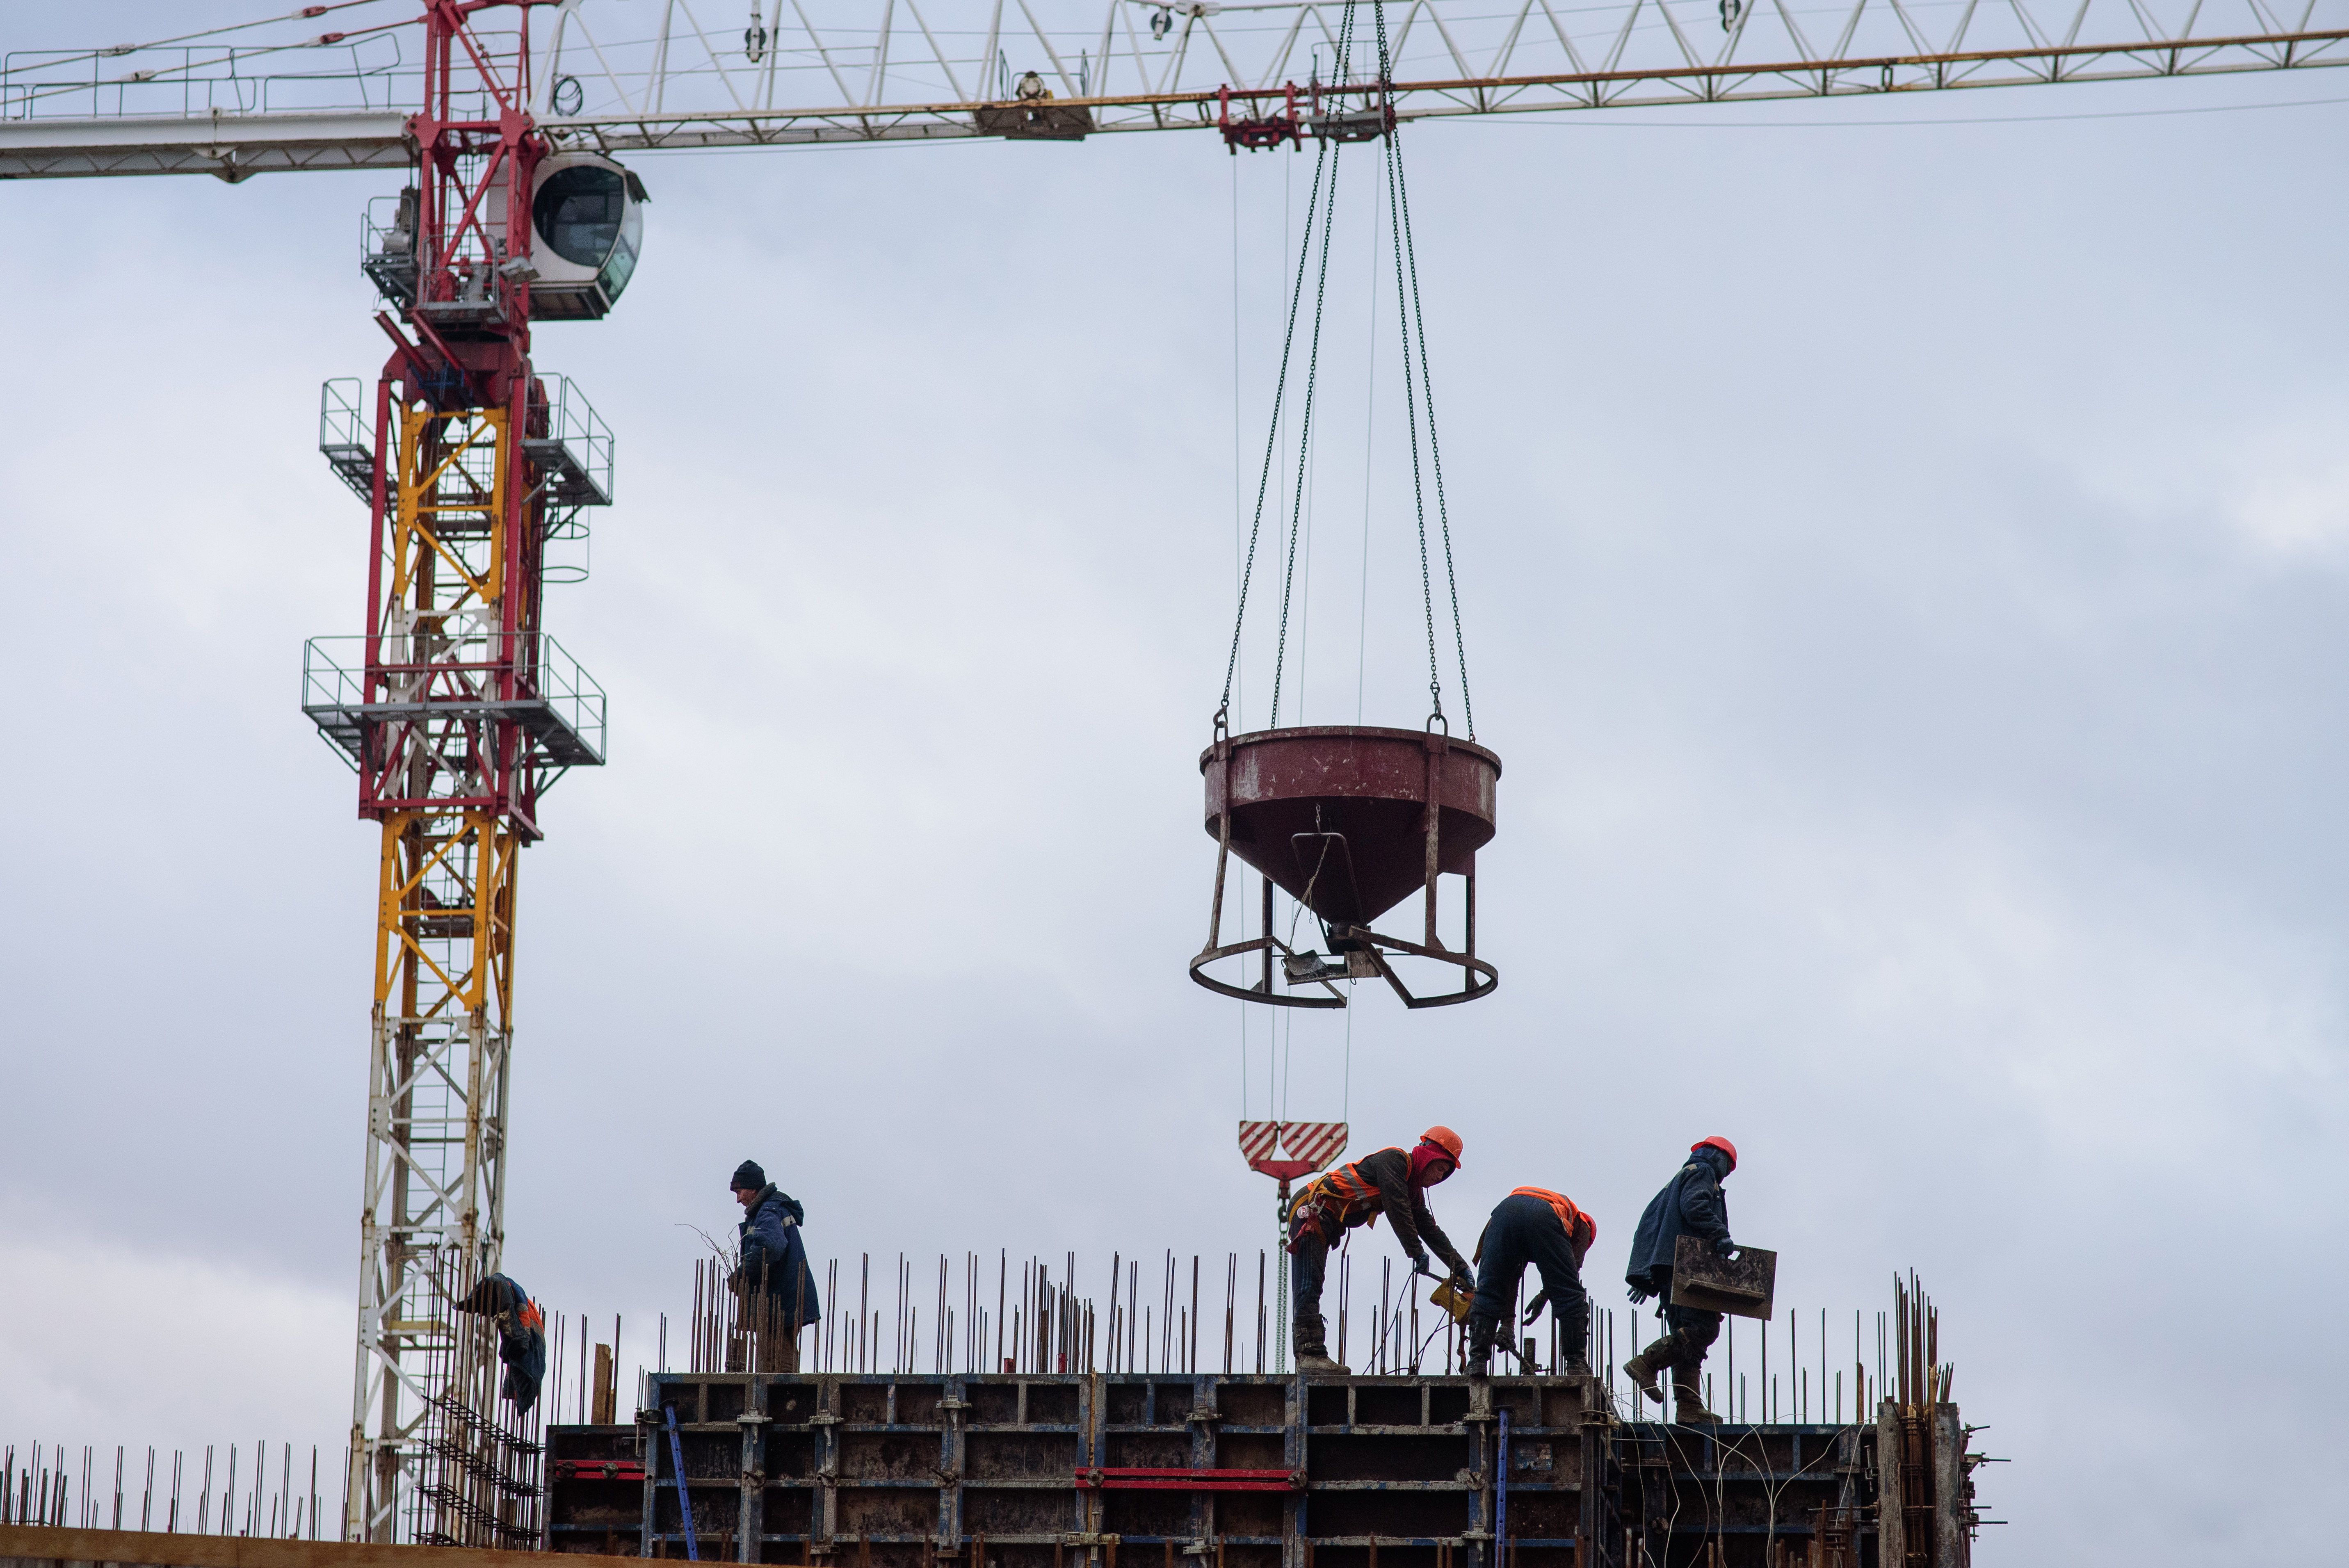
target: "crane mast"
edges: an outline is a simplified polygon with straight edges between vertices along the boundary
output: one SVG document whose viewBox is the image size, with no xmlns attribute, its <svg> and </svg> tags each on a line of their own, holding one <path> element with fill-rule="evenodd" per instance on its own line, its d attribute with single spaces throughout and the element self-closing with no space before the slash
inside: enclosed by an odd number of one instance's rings
<svg viewBox="0 0 2349 1568">
<path fill-rule="evenodd" d="M 537 376 L 530 357 L 535 261 L 530 192 L 548 148 L 527 113 L 528 49 L 496 54 L 468 27 L 479 0 L 429 0 L 421 109 L 407 122 L 415 180 L 368 254 L 368 270 L 405 320 L 378 315 L 392 349 L 373 390 L 371 429 L 357 397 L 329 384 L 322 414 L 328 457 L 368 502 L 373 527 L 363 635 L 314 638 L 305 648 L 305 709 L 357 769 L 359 814 L 380 826 L 347 1537 L 391 1541 L 411 1500 L 413 1539 L 445 1543 L 532 1545 L 516 1509 L 532 1447 L 523 1432 L 496 1420 L 497 1400 L 458 1397 L 488 1371 L 484 1330 L 457 1305 L 501 1262 L 504 1228 L 518 875 L 522 849 L 539 839 L 541 794 L 564 769 L 603 761 L 603 695 L 542 626 L 547 542 L 609 497 L 609 440 L 566 381 Z"/>
<path fill-rule="evenodd" d="M 1394 81 L 1338 54 L 1344 0 L 988 0 L 935 27 L 920 0 L 811 0 L 713 39 L 685 6 L 660 6 L 657 26 L 606 28 L 581 0 L 423 0 L 423 15 L 347 32 L 240 34 L 236 42 L 10 53 L 0 60 L 0 179 L 207 172 L 233 183 L 263 170 L 407 170 L 414 181 L 385 222 L 369 222 L 363 265 L 398 315 L 378 315 L 392 347 L 373 389 L 330 381 L 322 404 L 321 451 L 371 511 L 365 630 L 305 647 L 304 709 L 357 772 L 359 812 L 380 830 L 347 1539 L 523 1545 L 527 1433 L 499 1422 L 480 1324 L 466 1328 L 456 1304 L 502 1261 L 520 852 L 541 837 L 541 799 L 564 770 L 605 760 L 604 694 L 542 625 L 548 543 L 582 531 L 581 510 L 611 502 L 611 436 L 572 385 L 533 367 L 533 319 L 600 317 L 626 279 L 550 255 L 533 215 L 543 179 L 560 165 L 642 150 L 983 137 L 1062 141 L 1124 130 L 1215 129 L 1233 150 L 1385 135 L 1400 119 L 1734 103 L 2290 70 L 2349 64 L 2349 0 L 2303 0 L 2297 11 L 2127 0 L 2027 0 L 1957 7 L 1939 37 L 1900 0 L 1841 0 L 1827 16 L 1749 0 L 1611 0 L 1563 12 L 1545 0 L 1472 7 L 1454 0 L 1396 0 Z"/>
</svg>

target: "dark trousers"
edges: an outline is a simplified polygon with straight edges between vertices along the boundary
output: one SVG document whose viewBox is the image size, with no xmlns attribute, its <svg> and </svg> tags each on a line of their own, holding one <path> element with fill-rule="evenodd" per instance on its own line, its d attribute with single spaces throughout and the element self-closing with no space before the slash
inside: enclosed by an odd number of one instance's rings
<svg viewBox="0 0 2349 1568">
<path fill-rule="evenodd" d="M 1292 1325 L 1309 1335 L 1320 1327 L 1319 1313 L 1330 1246 L 1316 1225 L 1293 1227 L 1291 1251 Z"/>
<path fill-rule="evenodd" d="M 1660 1266 L 1651 1269 L 1667 1332 L 1679 1340 L 1672 1365 L 1692 1370 L 1702 1366 L 1712 1344 L 1718 1338 L 1723 1325 L 1723 1314 L 1671 1305 L 1672 1269 Z"/>
<path fill-rule="evenodd" d="M 1569 1239 L 1555 1210 L 1542 1199 L 1514 1193 L 1495 1205 L 1484 1235 L 1472 1316 L 1488 1317 L 1497 1323 L 1511 1316 L 1511 1302 L 1528 1263 L 1537 1268 L 1569 1357 L 1582 1357 L 1588 1336 L 1588 1304 Z"/>
</svg>

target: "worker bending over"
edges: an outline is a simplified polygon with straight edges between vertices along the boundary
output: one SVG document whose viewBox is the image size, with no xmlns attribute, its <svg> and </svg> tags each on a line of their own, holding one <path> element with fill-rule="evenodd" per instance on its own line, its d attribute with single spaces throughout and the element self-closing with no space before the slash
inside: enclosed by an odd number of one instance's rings
<svg viewBox="0 0 2349 1568">
<path fill-rule="evenodd" d="M 1425 1189 L 1444 1181 L 1458 1168 L 1464 1141 L 1448 1127 L 1431 1127 L 1413 1149 L 1387 1148 L 1319 1175 L 1297 1196 L 1291 1206 L 1288 1250 L 1294 1257 L 1292 1300 L 1292 1345 L 1299 1372 L 1343 1373 L 1348 1369 L 1330 1357 L 1320 1305 L 1328 1253 L 1351 1227 L 1373 1224 L 1383 1212 L 1417 1273 L 1433 1274 L 1425 1254 L 1431 1247 L 1464 1285 L 1471 1276 L 1468 1265 L 1437 1225 L 1424 1198 Z"/>
<path fill-rule="evenodd" d="M 1718 1256 L 1734 1253 L 1721 1184 L 1736 1166 L 1736 1150 L 1727 1138 L 1714 1136 L 1692 1145 L 1687 1163 L 1645 1209 L 1638 1227 L 1626 1275 L 1630 1299 L 1636 1306 L 1653 1295 L 1659 1299 L 1658 1315 L 1665 1321 L 1669 1332 L 1626 1363 L 1624 1370 L 1647 1398 L 1663 1402 L 1656 1374 L 1671 1370 L 1677 1418 L 1682 1423 L 1714 1423 L 1720 1418 L 1703 1405 L 1699 1374 L 1708 1350 L 1721 1331 L 1722 1314 L 1671 1305 L 1673 1264 L 1677 1240 L 1684 1232 L 1710 1243 Z"/>
<path fill-rule="evenodd" d="M 798 1337 L 802 1328 L 822 1316 L 819 1294 L 811 1277 L 801 1231 L 804 1208 L 770 1181 L 756 1161 L 743 1161 L 730 1178 L 731 1193 L 746 1212 L 738 1228 L 741 1263 L 735 1280 L 741 1312 L 729 1350 L 728 1369 L 794 1373 L 799 1369 Z M 745 1329 L 759 1334 L 759 1366 L 746 1368 L 742 1335 Z"/>
<path fill-rule="evenodd" d="M 1538 1270 L 1543 1289 L 1527 1306 L 1525 1323 L 1535 1322 L 1546 1299 L 1566 1347 L 1565 1375 L 1588 1376 L 1586 1352 L 1589 1307 L 1578 1269 L 1596 1235 L 1595 1222 L 1561 1193 L 1526 1185 L 1516 1189 L 1495 1207 L 1477 1245 L 1477 1283 L 1468 1321 L 1467 1375 L 1488 1377 L 1497 1326 L 1510 1313 L 1512 1301 L 1528 1263 Z"/>
</svg>

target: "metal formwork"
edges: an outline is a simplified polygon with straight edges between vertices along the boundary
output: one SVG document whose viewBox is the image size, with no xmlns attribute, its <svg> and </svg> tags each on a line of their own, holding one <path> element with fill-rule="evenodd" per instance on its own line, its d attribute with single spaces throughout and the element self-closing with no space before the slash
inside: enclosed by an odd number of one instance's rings
<svg viewBox="0 0 2349 1568">
<path fill-rule="evenodd" d="M 1210 1562 L 1226 1568 L 1889 1568 L 1896 1563 L 1963 1564 L 1970 1487 L 1937 1490 L 1931 1555 L 1903 1551 L 1899 1465 L 1887 1485 L 1877 1459 L 1883 1424 L 1736 1423 L 1704 1428 L 1620 1418 L 1600 1383 L 1578 1377 L 1357 1377 L 1329 1379 L 1219 1375 L 784 1375 L 647 1374 L 635 1426 L 552 1427 L 547 1547 L 558 1552 L 687 1557 L 686 1496 L 695 1551 L 702 1561 L 836 1564 L 843 1568 L 1106 1568 Z M 1935 1412 L 1954 1439 L 1964 1431 L 1952 1405 Z"/>
<path fill-rule="evenodd" d="M 1120 1549 L 1158 1560 L 1213 1558 L 1224 1568 L 1304 1568 L 1323 1553 L 1346 1568 L 1393 1558 L 1405 1567 L 1485 1562 L 1501 1509 L 1510 1511 L 1512 1553 L 1526 1568 L 1563 1568 L 1603 1517 L 1597 1491 L 1585 1489 L 1592 1444 L 1604 1472 L 1609 1419 L 1598 1385 L 1578 1378 L 1366 1377 L 1334 1379 L 1174 1374 L 1123 1376 L 847 1376 L 648 1375 L 637 1427 L 554 1428 L 549 1545 L 558 1551 L 686 1555 L 686 1528 L 665 1417 L 672 1407 L 700 1556 L 743 1562 L 831 1561 L 863 1568 L 915 1568 L 946 1559 L 989 1568 L 1071 1568 L 1071 1559 L 1112 1564 Z M 1505 1487 L 1495 1460 L 1506 1439 L 1516 1459 Z"/>
</svg>

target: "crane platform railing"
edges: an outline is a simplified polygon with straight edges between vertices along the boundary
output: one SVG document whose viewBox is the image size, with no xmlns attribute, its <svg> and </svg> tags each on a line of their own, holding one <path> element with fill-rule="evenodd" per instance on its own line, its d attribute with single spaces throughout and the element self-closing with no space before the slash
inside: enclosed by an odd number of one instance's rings
<svg viewBox="0 0 2349 1568">
<path fill-rule="evenodd" d="M 378 725 L 506 721 L 521 725 L 547 767 L 599 766 L 605 758 L 606 696 L 602 687 L 554 638 L 543 633 L 482 632 L 431 640 L 426 657 L 416 658 L 418 637 L 347 635 L 313 637 L 305 644 L 302 708 L 325 738 L 356 768 L 362 763 L 368 727 Z M 496 696 L 494 680 L 510 669 L 517 671 L 516 696 Z M 370 643 L 380 644 L 375 659 L 368 658 Z"/>
<path fill-rule="evenodd" d="M 658 26 L 595 3 L 557 9 L 531 34 L 533 113 L 555 144 L 616 153 L 650 150 L 1020 135 L 1038 117 L 1004 114 L 1007 106 L 1050 106 L 1049 135 L 1199 128 L 1215 124 L 1221 89 L 1252 103 L 1297 83 L 1363 82 L 1377 73 L 1367 18 L 1358 17 L 1350 58 L 1336 57 L 1343 0 L 1174 5 L 1128 0 L 818 0 L 741 35 L 701 26 L 689 4 L 663 7 Z M 1841 0 L 1816 13 L 1777 0 L 1615 0 L 1562 8 L 1552 0 L 1399 0 L 1386 6 L 1397 113 L 1417 118 L 1744 102 L 2291 70 L 2349 64 L 2349 1 L 2015 0 L 1995 6 L 1928 0 Z M 285 36 L 240 50 L 16 51 L 0 59 L 0 177 L 210 171 L 233 180 L 261 170 L 406 166 L 405 112 L 420 96 L 420 78 L 394 26 L 355 45 Z M 292 70 L 306 48 L 335 56 L 334 69 Z"/>
</svg>

